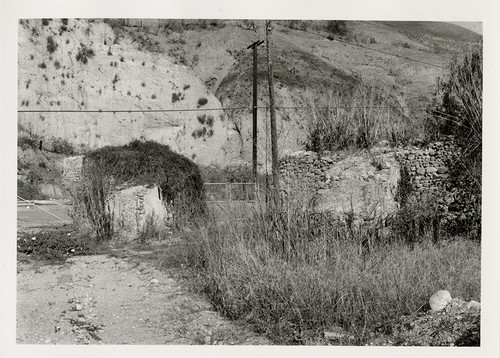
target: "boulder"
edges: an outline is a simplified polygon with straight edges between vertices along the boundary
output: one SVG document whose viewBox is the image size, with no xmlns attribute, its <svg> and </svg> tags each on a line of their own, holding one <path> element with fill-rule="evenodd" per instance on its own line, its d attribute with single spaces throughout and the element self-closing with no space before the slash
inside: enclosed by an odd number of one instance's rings
<svg viewBox="0 0 500 358">
<path fill-rule="evenodd" d="M 451 296 L 449 292 L 445 290 L 439 290 L 434 294 L 430 297 L 429 302 L 432 311 L 439 311 L 445 308 L 450 301 L 452 300 Z"/>
</svg>

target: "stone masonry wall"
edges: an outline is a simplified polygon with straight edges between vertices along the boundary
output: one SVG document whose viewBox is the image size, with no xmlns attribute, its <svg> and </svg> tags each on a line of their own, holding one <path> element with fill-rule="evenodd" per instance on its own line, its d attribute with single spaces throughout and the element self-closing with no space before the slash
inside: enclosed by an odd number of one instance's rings
<svg viewBox="0 0 500 358">
<path fill-rule="evenodd" d="M 400 172 L 406 172 L 412 196 L 419 200 L 427 196 L 433 200 L 437 200 L 447 214 L 449 207 L 457 204 L 456 191 L 450 180 L 450 167 L 456 160 L 459 150 L 453 138 L 449 136 L 423 147 L 410 146 L 398 149 L 390 148 L 386 142 L 368 151 L 363 151 L 342 159 L 337 154 L 300 151 L 282 159 L 280 163 L 281 189 L 290 196 L 298 197 L 303 201 L 314 197 L 320 209 L 340 211 L 345 210 L 348 202 L 362 216 L 369 212 L 373 212 L 372 207 L 376 208 L 377 213 L 389 212 L 397 209 L 398 205 L 395 201 Z M 454 216 L 462 214 L 460 210 Z"/>
<path fill-rule="evenodd" d="M 457 155 L 459 150 L 455 142 L 452 137 L 443 137 L 441 141 L 437 141 L 432 143 L 423 148 L 413 147 L 409 147 L 399 151 L 396 157 L 409 176 L 410 182 L 415 195 L 420 197 L 425 194 L 434 193 L 443 191 L 449 181 L 450 173 L 449 165 L 453 163 Z"/>
<path fill-rule="evenodd" d="M 281 181 L 281 186 L 283 190 L 289 193 L 292 191 L 300 191 L 303 193 L 315 193 L 319 190 L 324 189 L 330 189 L 333 183 L 332 179 L 327 173 L 328 169 L 338 160 L 338 156 L 327 153 L 320 155 L 315 152 L 299 151 L 281 159 L 279 166 Z"/>
</svg>

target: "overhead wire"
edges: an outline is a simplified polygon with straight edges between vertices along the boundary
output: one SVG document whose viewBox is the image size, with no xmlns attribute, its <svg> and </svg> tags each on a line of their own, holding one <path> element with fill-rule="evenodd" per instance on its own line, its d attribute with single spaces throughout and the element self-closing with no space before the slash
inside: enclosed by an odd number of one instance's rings
<svg viewBox="0 0 500 358">
<path fill-rule="evenodd" d="M 396 57 L 404 59 L 423 64 L 438 68 L 444 69 L 448 69 L 446 67 L 424 61 L 419 60 L 405 56 L 400 55 L 381 50 L 354 43 L 336 38 L 334 38 L 330 41 L 336 41 L 350 45 L 377 52 Z M 298 31 L 303 31 L 324 38 L 324 35 L 314 32 L 307 30 L 300 30 Z"/>
</svg>

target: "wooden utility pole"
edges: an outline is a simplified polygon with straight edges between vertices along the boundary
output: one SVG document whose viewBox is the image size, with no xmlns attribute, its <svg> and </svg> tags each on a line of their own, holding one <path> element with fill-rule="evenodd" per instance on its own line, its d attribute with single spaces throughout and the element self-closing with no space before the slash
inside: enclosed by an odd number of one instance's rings
<svg viewBox="0 0 500 358">
<path fill-rule="evenodd" d="M 273 76 L 272 62 L 271 57 L 271 21 L 266 19 L 266 45 L 267 51 L 268 73 L 269 95 L 270 104 L 271 138 L 272 164 L 272 170 L 273 200 L 275 204 L 279 202 L 279 195 L 280 191 L 279 178 L 278 152 L 277 141 L 276 116 L 275 111 Z"/>
<path fill-rule="evenodd" d="M 253 43 L 246 48 L 249 49 L 253 48 L 253 105 L 252 109 L 253 115 L 253 139 L 252 143 L 253 163 L 252 170 L 253 168 L 253 176 L 254 182 L 257 182 L 257 47 L 265 42 L 260 40 Z"/>
</svg>

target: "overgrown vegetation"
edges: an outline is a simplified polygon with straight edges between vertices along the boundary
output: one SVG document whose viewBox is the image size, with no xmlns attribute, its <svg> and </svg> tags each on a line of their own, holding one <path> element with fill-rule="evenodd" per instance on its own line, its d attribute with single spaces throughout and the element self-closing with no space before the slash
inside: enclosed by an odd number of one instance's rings
<svg viewBox="0 0 500 358">
<path fill-rule="evenodd" d="M 118 186 L 123 187 L 139 185 L 156 185 L 160 188 L 165 205 L 172 203 L 176 211 L 176 217 L 181 220 L 204 214 L 205 210 L 203 181 L 198 167 L 190 160 L 171 151 L 169 147 L 152 141 L 135 141 L 125 146 L 119 147 L 105 147 L 87 154 L 84 162 L 83 181 L 81 186 L 75 194 L 75 198 L 80 208 L 79 213 L 89 221 L 99 238 L 103 240 L 111 239 L 113 232 L 113 219 L 109 204 L 110 195 Z"/>
<path fill-rule="evenodd" d="M 40 190 L 38 183 L 34 183 L 26 182 L 19 180 L 17 182 L 17 196 L 21 197 L 22 199 L 29 200 L 42 200 L 47 199 L 46 195 L 43 194 Z"/>
<path fill-rule="evenodd" d="M 365 344 L 375 332 L 388 334 L 401 316 L 409 315 L 422 310 L 429 297 L 439 288 L 449 289 L 452 295 L 470 299 L 478 299 L 480 295 L 479 279 L 480 273 L 480 247 L 477 242 L 461 240 L 435 243 L 424 237 L 416 243 L 409 243 L 402 229 L 398 232 L 395 227 L 385 228 L 378 223 L 360 224 L 348 219 L 339 220 L 326 213 L 319 213 L 289 205 L 286 209 L 257 210 L 248 221 L 203 222 L 204 230 L 189 234 L 190 248 L 186 251 L 189 261 L 199 274 L 198 286 L 210 299 L 217 309 L 230 318 L 244 320 L 253 325 L 257 332 L 265 333 L 277 344 L 310 344 L 325 331 L 340 327 L 355 337 L 354 344 Z"/>
<path fill-rule="evenodd" d="M 352 94 L 332 93 L 326 98 L 314 94 L 310 95 L 310 103 L 312 110 L 312 119 L 309 125 L 308 140 L 306 144 L 306 149 L 318 152 L 326 150 L 341 150 L 354 147 L 361 148 L 369 148 L 383 139 L 388 140 L 394 144 L 406 141 L 416 130 L 404 117 L 402 111 L 391 97 L 389 92 L 366 84 L 360 84 L 353 90 Z M 321 103 L 329 103 L 326 107 Z"/>
<path fill-rule="evenodd" d="M 426 124 L 426 133 L 429 139 L 435 139 L 442 135 L 453 135 L 461 149 L 460 153 L 454 163 L 450 163 L 452 170 L 452 185 L 458 189 L 456 202 L 468 203 L 467 211 L 473 214 L 458 223 L 462 232 L 475 231 L 480 238 L 481 219 L 482 171 L 482 117 L 483 63 L 482 46 L 471 50 L 463 58 L 455 57 L 451 63 L 448 78 L 438 80 L 438 94 L 440 98 L 437 104 L 430 108 L 430 115 Z"/>
<path fill-rule="evenodd" d="M 52 152 L 60 154 L 71 155 L 75 154 L 75 149 L 72 144 L 65 139 L 59 138 L 57 138 L 52 141 Z"/>
<path fill-rule="evenodd" d="M 348 29 L 346 21 L 332 20 L 330 20 L 326 22 L 326 27 L 325 25 L 326 30 L 329 34 L 329 37 L 332 37 L 336 35 L 339 36 L 344 36 L 348 34 Z"/>
<path fill-rule="evenodd" d="M 23 233 L 18 236 L 17 241 L 17 252 L 26 255 L 33 257 L 49 264 L 59 264 L 64 263 L 67 258 L 74 256 L 91 255 L 99 253 L 102 249 L 96 240 L 91 237 L 88 232 L 83 232 L 78 228 L 73 225 L 66 225 L 61 227 L 45 229 L 36 233 Z"/>
</svg>

